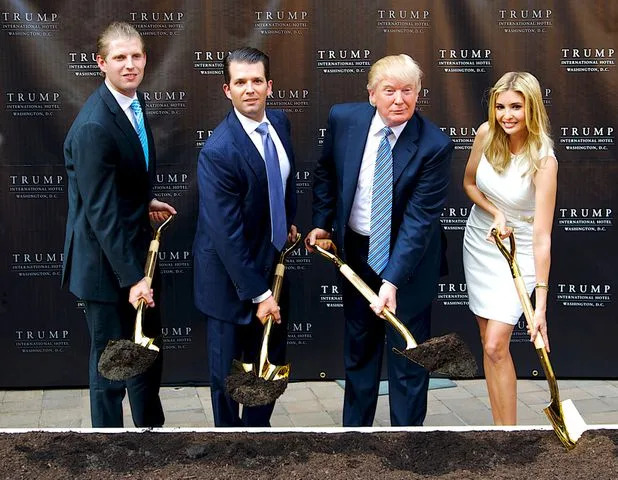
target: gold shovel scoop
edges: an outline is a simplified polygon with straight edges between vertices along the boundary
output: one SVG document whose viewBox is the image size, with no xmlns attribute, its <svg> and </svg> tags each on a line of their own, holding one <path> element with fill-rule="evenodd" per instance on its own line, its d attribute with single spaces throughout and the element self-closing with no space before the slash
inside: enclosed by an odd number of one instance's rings
<svg viewBox="0 0 618 480">
<path fill-rule="evenodd" d="M 249 407 L 266 405 L 275 401 L 286 390 L 290 371 L 290 364 L 279 366 L 270 363 L 268 359 L 268 344 L 274 316 L 268 315 L 264 328 L 259 360 L 257 363 L 244 363 L 238 360 L 233 360 L 230 374 L 225 381 L 226 390 L 234 401 Z M 280 296 L 285 268 L 284 262 L 287 255 L 297 247 L 302 235 L 297 234 L 296 239 L 281 252 L 279 262 L 276 267 L 272 287 L 272 294 L 277 303 Z"/>
<path fill-rule="evenodd" d="M 460 337 L 455 334 L 449 334 L 432 338 L 419 345 L 406 327 L 386 306 L 382 311 L 383 316 L 392 327 L 402 336 L 406 343 L 405 349 L 401 351 L 394 348 L 393 350 L 414 362 L 422 366 L 430 372 L 436 372 L 456 377 L 472 377 L 478 368 L 473 355 Z M 316 241 L 315 248 L 320 254 L 334 263 L 340 271 L 365 298 L 372 304 L 378 303 L 378 296 L 353 270 L 338 257 L 336 247 L 331 240 L 320 239 Z"/>
<path fill-rule="evenodd" d="M 542 336 L 538 333 L 534 341 L 534 345 L 547 379 L 551 397 L 550 404 L 544 410 L 557 436 L 567 449 L 572 449 L 583 432 L 587 429 L 587 425 L 570 399 L 560 402 L 558 384 L 548 356 Z M 497 230 L 492 228 L 491 233 L 498 248 L 508 262 L 528 326 L 531 331 L 534 327 L 534 311 L 515 257 L 516 253 L 515 239 L 513 233 L 509 234 L 510 252 L 504 245 Z"/>
<path fill-rule="evenodd" d="M 145 336 L 143 332 L 143 319 L 147 309 L 145 300 L 141 299 L 138 306 L 136 316 L 133 342 L 127 339 L 113 340 L 109 341 L 98 362 L 98 369 L 102 376 L 111 380 L 125 380 L 146 371 L 156 359 L 160 348 L 154 343 L 155 339 Z M 160 241 L 161 233 L 173 219 L 175 215 L 170 215 L 155 231 L 153 240 L 151 240 L 147 256 L 145 271 L 145 278 L 149 287 L 150 287 L 155 270 Z"/>
</svg>

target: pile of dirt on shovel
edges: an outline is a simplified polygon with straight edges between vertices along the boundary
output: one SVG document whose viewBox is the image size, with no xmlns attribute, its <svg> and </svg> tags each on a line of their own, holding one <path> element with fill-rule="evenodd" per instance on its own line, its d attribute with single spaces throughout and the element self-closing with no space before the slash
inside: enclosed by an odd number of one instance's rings
<svg viewBox="0 0 618 480">
<path fill-rule="evenodd" d="M 245 478 L 270 480 L 379 479 L 520 480 L 591 479 L 609 480 L 618 478 L 618 430 L 593 430 L 585 432 L 574 449 L 567 451 L 550 430 L 458 432 L 439 431 L 427 432 L 333 433 L 208 433 L 158 432 L 102 434 L 39 432 L 0 434 L 0 478 L 50 480 L 65 479 L 216 479 L 223 480 Z"/>
</svg>

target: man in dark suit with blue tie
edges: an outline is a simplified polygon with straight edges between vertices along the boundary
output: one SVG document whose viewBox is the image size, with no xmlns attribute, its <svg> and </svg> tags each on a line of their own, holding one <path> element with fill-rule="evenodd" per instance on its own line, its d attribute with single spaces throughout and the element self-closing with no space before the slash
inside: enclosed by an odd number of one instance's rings
<svg viewBox="0 0 618 480">
<path fill-rule="evenodd" d="M 231 51 L 224 59 L 224 94 L 231 100 L 233 108 L 213 132 L 202 148 L 198 159 L 199 215 L 193 247 L 194 261 L 194 297 L 197 308 L 206 315 L 211 395 L 215 425 L 225 427 L 250 426 L 269 426 L 274 403 L 263 407 L 244 407 L 241 419 L 238 405 L 226 393 L 224 383 L 234 358 L 250 363 L 256 362 L 261 342 L 263 324 L 271 313 L 277 323 L 271 332 L 269 346 L 269 360 L 274 364 L 284 364 L 287 333 L 287 318 L 270 291 L 276 261 L 287 237 L 296 237 L 296 228 L 292 223 L 296 208 L 294 160 L 291 142 L 289 121 L 282 111 L 266 110 L 266 100 L 272 89 L 268 58 L 262 51 L 246 47 Z"/>
<path fill-rule="evenodd" d="M 372 66 L 368 80 L 369 103 L 352 103 L 333 106 L 330 112 L 323 152 L 315 171 L 313 193 L 313 229 L 306 238 L 308 249 L 320 238 L 334 238 L 345 261 L 378 293 L 379 303 L 369 307 L 365 299 L 348 282 L 344 282 L 343 296 L 345 324 L 344 350 L 345 386 L 343 426 L 372 426 L 375 413 L 386 333 L 389 388 L 390 418 L 392 426 L 422 425 L 427 410 L 428 371 L 395 353 L 391 348 L 406 349 L 403 339 L 376 316 L 385 307 L 396 313 L 419 343 L 429 338 L 431 302 L 436 293 L 442 258 L 441 230 L 439 219 L 447 194 L 453 145 L 450 139 L 437 127 L 415 111 L 422 73 L 416 62 L 406 54 L 383 57 Z"/>
<path fill-rule="evenodd" d="M 65 162 L 68 179 L 68 209 L 62 278 L 62 285 L 68 284 L 71 292 L 84 301 L 91 342 L 89 370 L 91 417 L 93 427 L 123 427 L 122 399 L 128 391 L 134 425 L 141 427 L 163 426 L 164 417 L 159 396 L 161 369 L 161 355 L 148 371 L 125 381 L 110 381 L 100 375 L 96 365 L 109 339 L 132 339 L 136 313 L 134 307 L 143 299 L 149 307 L 154 307 L 153 292 L 143 273 L 151 234 L 149 216 L 157 222 L 176 212 L 173 207 L 154 198 L 151 187 L 155 173 L 155 147 L 146 116 L 144 98 L 137 90 L 143 78 L 146 56 L 142 37 L 129 23 L 113 22 L 99 35 L 97 62 L 106 80 L 88 99 L 71 126 L 64 143 Z M 154 309 L 144 332 L 153 338 L 160 335 L 158 309 Z"/>
</svg>

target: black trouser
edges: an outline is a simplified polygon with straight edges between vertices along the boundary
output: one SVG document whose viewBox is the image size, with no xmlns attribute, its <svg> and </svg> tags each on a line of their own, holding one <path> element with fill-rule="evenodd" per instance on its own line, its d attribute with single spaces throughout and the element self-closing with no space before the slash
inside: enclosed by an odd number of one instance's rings
<svg viewBox="0 0 618 480">
<path fill-rule="evenodd" d="M 368 301 L 347 280 L 343 280 L 343 294 L 345 325 L 344 348 L 345 378 L 345 389 L 343 419 L 343 427 L 372 426 L 374 418 L 377 402 L 384 349 L 386 336 L 389 390 L 390 418 L 391 426 L 421 426 L 426 416 L 429 379 L 428 371 L 391 350 L 392 348 L 405 349 L 405 341 L 396 331 L 370 309 Z M 346 262 L 377 294 L 382 283 L 381 278 L 367 265 L 368 245 L 368 237 L 360 235 L 348 230 L 345 240 Z M 411 318 L 398 317 L 419 343 L 429 338 L 430 328 L 431 304 Z M 397 295 L 399 303 L 400 290 Z"/>
<path fill-rule="evenodd" d="M 97 367 L 99 359 L 109 339 L 133 339 L 136 311 L 128 301 L 128 291 L 123 291 L 120 300 L 116 303 L 109 303 L 86 301 L 86 315 L 91 341 L 89 368 L 90 400 L 92 427 L 123 427 L 122 401 L 127 391 L 129 398 L 133 421 L 136 427 L 161 427 L 165 421 L 159 394 L 162 366 L 162 356 L 161 351 L 152 366 L 144 373 L 123 381 L 110 381 L 99 374 Z M 151 337 L 161 337 L 161 327 L 157 309 L 147 309 L 144 329 L 144 334 Z"/>
</svg>

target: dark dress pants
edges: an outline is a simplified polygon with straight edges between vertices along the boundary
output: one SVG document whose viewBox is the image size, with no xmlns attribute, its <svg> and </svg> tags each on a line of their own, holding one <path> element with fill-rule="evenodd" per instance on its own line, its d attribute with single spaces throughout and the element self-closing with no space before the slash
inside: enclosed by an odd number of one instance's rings
<svg viewBox="0 0 618 480">
<path fill-rule="evenodd" d="M 253 314 L 251 322 L 247 325 L 241 325 L 207 316 L 207 346 L 210 376 L 211 397 L 215 427 L 269 427 L 271 417 L 274 407 L 274 403 L 259 407 L 243 407 L 241 416 L 239 416 L 239 404 L 228 395 L 225 388 L 225 379 L 229 374 L 233 358 L 248 363 L 258 363 L 264 328 L 261 322 Z M 287 295 L 283 295 L 280 303 L 282 315 L 282 324 L 273 324 L 270 334 L 268 349 L 268 360 L 272 364 L 281 366 L 285 364 L 287 335 L 287 316 L 283 313 L 289 311 L 286 307 Z"/>
<path fill-rule="evenodd" d="M 369 307 L 369 302 L 345 279 L 343 285 L 343 297 L 345 322 L 344 345 L 345 387 L 343 418 L 343 426 L 349 427 L 372 426 L 376 409 L 385 343 L 387 350 L 386 354 L 389 390 L 390 418 L 392 426 L 421 426 L 426 416 L 429 373 L 423 368 L 392 351 L 393 346 L 400 350 L 405 349 L 405 340 L 386 321 L 377 317 Z M 346 262 L 377 294 L 383 282 L 367 264 L 368 238 L 349 231 L 345 240 Z M 412 315 L 406 313 L 405 303 L 400 297 L 403 290 L 399 289 L 397 296 L 398 300 L 397 317 L 410 331 L 419 344 L 429 338 L 431 304 L 421 311 Z"/>
<path fill-rule="evenodd" d="M 86 315 L 91 341 L 89 368 L 90 400 L 92 427 L 123 427 L 123 419 L 122 402 L 126 392 L 128 394 L 133 421 L 136 427 L 161 427 L 165 421 L 159 394 L 162 366 L 162 356 L 161 351 L 152 366 L 144 373 L 123 381 L 111 381 L 102 376 L 98 371 L 97 366 L 100 357 L 110 339 L 133 339 L 136 311 L 128 301 L 128 292 L 123 290 L 120 300 L 116 303 L 107 303 L 86 301 Z M 144 332 L 148 337 L 160 337 L 161 331 L 158 308 L 147 309 Z"/>
</svg>

